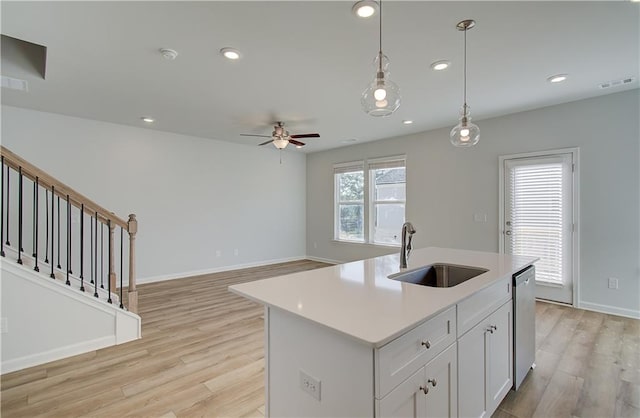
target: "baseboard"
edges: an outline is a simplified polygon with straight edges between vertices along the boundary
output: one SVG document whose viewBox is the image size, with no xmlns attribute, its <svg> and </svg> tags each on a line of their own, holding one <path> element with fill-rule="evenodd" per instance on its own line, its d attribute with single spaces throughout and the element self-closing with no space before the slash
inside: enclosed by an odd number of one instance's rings
<svg viewBox="0 0 640 418">
<path fill-rule="evenodd" d="M 578 305 L 578 308 L 609 314 L 621 316 L 636 319 L 640 319 L 640 311 L 616 307 L 612 306 L 580 301 Z"/>
<path fill-rule="evenodd" d="M 212 268 L 171 274 L 139 278 L 136 280 L 137 284 L 143 284 L 184 278 L 202 275 L 229 271 L 255 267 L 265 266 L 275 264 L 304 260 L 310 258 L 305 256 L 297 256 L 299 257 L 294 257 L 278 259 L 265 260 L 247 263 L 225 266 L 216 267 Z"/>
<path fill-rule="evenodd" d="M 319 257 L 311 256 L 307 255 L 305 258 L 309 260 L 314 261 L 326 263 L 335 265 L 338 264 L 343 264 L 344 262 L 345 261 L 341 261 L 323 258 Z"/>
<path fill-rule="evenodd" d="M 96 350 L 115 345 L 116 341 L 115 336 L 108 336 L 67 346 L 58 348 L 40 353 L 30 355 L 2 362 L 0 366 L 1 374 L 4 374 L 53 361 Z"/>
</svg>

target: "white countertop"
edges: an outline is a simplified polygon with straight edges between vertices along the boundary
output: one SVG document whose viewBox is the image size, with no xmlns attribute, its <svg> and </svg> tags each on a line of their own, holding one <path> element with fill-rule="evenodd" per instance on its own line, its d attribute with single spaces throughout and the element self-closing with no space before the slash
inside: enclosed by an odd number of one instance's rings
<svg viewBox="0 0 640 418">
<path fill-rule="evenodd" d="M 256 281 L 230 286 L 230 291 L 265 305 L 283 310 L 330 328 L 375 347 L 380 347 L 430 317 L 470 296 L 481 289 L 532 264 L 537 258 L 483 252 L 431 247 L 412 251 L 408 262 L 408 270 L 435 263 L 445 263 L 489 269 L 485 273 L 451 288 L 436 288 L 400 282 L 386 277 L 399 271 L 399 253 Z"/>
</svg>

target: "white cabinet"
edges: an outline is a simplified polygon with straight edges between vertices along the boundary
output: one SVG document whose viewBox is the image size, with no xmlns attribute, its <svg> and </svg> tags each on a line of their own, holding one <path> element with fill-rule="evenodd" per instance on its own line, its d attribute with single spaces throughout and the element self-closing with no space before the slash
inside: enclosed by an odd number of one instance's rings
<svg viewBox="0 0 640 418">
<path fill-rule="evenodd" d="M 481 321 L 465 334 L 458 339 L 458 375 L 459 417 L 473 417 L 490 416 L 510 389 L 512 384 L 512 306 L 511 301 L 507 301 L 501 307 Z"/>
<path fill-rule="evenodd" d="M 375 353 L 376 382 L 375 393 L 376 398 L 380 399 L 423 366 L 456 341 L 456 310 L 454 306 L 426 321 L 379 349 Z"/>
<path fill-rule="evenodd" d="M 457 355 L 456 344 L 453 344 L 403 382 L 382 399 L 376 401 L 376 417 L 412 417 L 416 418 L 435 417 L 457 417 Z"/>
</svg>

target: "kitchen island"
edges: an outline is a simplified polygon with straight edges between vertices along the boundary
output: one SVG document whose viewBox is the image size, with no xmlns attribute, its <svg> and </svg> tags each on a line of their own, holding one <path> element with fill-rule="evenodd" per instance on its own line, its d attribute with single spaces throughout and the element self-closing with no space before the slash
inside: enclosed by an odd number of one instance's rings
<svg viewBox="0 0 640 418">
<path fill-rule="evenodd" d="M 486 272 L 450 288 L 429 287 L 393 280 L 387 277 L 399 272 L 399 254 L 390 255 L 232 286 L 231 291 L 265 305 L 266 415 L 276 417 L 289 416 L 344 417 L 401 416 L 477 416 L 492 413 L 512 385 L 512 344 L 511 275 L 532 264 L 536 259 L 500 254 L 430 247 L 413 251 L 406 270 L 439 263 L 483 268 Z"/>
</svg>

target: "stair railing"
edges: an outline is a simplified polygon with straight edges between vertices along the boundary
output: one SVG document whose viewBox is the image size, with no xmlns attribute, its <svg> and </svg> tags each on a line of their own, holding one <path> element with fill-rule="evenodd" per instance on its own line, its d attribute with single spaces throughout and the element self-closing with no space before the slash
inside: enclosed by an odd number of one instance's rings
<svg viewBox="0 0 640 418">
<path fill-rule="evenodd" d="M 17 253 L 16 263 L 23 264 L 27 257 L 37 273 L 43 264 L 48 264 L 48 274 L 51 279 L 63 279 L 67 285 L 72 286 L 71 276 L 76 266 L 79 279 L 78 290 L 92 292 L 98 298 L 106 293 L 106 303 L 113 303 L 112 296 L 119 289 L 119 307 L 137 313 L 138 305 L 135 270 L 135 242 L 138 226 L 135 214 L 130 214 L 126 221 L 4 147 L 0 146 L 1 163 L 0 168 L 0 256 L 5 257 L 9 249 Z M 128 296 L 126 305 L 123 298 L 125 264 L 128 265 Z M 120 227 L 119 248 L 115 244 L 115 231 Z M 117 248 L 119 251 L 119 287 L 116 266 Z M 29 243 L 32 248 L 31 257 L 24 255 Z M 25 192 L 30 182 L 33 188 L 32 196 Z M 61 210 L 66 215 L 64 229 L 61 223 Z M 125 249 L 124 230 L 128 233 L 129 238 Z M 41 231 L 40 222 L 45 217 L 45 230 Z M 31 221 L 25 221 L 25 213 L 30 211 Z M 65 243 L 61 246 L 61 235 L 66 235 Z M 17 245 L 12 247 L 11 242 L 15 237 Z M 66 260 L 66 266 L 62 267 L 61 259 Z M 127 250 L 129 258 L 124 258 Z M 105 287 L 104 273 L 107 277 Z M 108 234 L 105 239 L 104 229 Z"/>
</svg>

